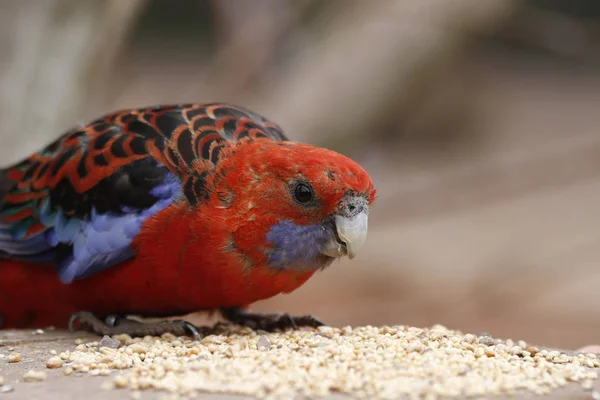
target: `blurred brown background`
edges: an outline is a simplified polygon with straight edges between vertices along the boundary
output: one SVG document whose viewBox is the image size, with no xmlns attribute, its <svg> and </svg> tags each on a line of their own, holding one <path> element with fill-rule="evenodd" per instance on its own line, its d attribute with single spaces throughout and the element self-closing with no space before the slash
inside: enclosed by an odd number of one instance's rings
<svg viewBox="0 0 600 400">
<path fill-rule="evenodd" d="M 297 292 L 257 304 L 257 309 L 314 313 L 331 324 L 405 324 L 424 326 L 440 323 L 461 330 L 569 348 L 600 341 L 600 3 L 596 0 L 567 1 L 555 0 L 325 0 L 3 0 L 0 6 L 0 165 L 12 163 L 73 126 L 119 108 L 183 102 L 227 101 L 253 109 L 282 125 L 291 138 L 332 148 L 356 159 L 372 174 L 380 196 L 371 213 L 370 238 L 355 261 L 345 260 L 317 276 Z"/>
</svg>

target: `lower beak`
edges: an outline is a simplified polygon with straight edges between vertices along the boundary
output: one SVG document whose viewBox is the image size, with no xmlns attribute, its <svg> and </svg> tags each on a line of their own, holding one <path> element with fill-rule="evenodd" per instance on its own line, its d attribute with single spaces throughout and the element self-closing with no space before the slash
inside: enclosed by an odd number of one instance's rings
<svg viewBox="0 0 600 400">
<path fill-rule="evenodd" d="M 368 214 L 365 212 L 361 212 L 352 218 L 337 216 L 335 218 L 336 229 L 340 239 L 345 243 L 349 259 L 353 259 L 358 251 L 366 241 L 368 230 Z"/>
<path fill-rule="evenodd" d="M 336 215 L 334 219 L 336 232 L 339 240 L 332 240 L 322 252 L 324 254 L 328 256 L 335 257 L 346 255 L 351 259 L 355 257 L 357 252 L 362 246 L 365 243 L 368 231 L 368 215 L 366 210 L 359 213 L 351 218 L 339 215 Z"/>
</svg>

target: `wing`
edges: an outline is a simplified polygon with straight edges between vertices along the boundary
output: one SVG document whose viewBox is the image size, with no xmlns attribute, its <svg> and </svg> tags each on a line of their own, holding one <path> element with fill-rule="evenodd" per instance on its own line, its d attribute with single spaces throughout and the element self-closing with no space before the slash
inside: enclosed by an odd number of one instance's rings
<svg viewBox="0 0 600 400">
<path fill-rule="evenodd" d="M 91 275 L 133 257 L 132 241 L 141 229 L 144 221 L 176 201 L 187 201 L 192 205 L 196 204 L 204 187 L 206 174 L 218 163 L 224 148 L 237 141 L 258 139 L 287 140 L 278 126 L 247 110 L 227 104 L 213 103 L 209 104 L 189 104 L 120 111 L 68 132 L 46 147 L 23 161 L 0 172 L 0 257 L 55 264 L 62 282 L 68 283 Z"/>
</svg>

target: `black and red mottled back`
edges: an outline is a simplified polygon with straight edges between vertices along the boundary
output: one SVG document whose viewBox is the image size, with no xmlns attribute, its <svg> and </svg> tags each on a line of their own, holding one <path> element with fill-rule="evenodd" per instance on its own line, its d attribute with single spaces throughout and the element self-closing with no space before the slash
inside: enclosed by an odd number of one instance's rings
<svg viewBox="0 0 600 400">
<path fill-rule="evenodd" d="M 119 111 L 96 120 L 87 125 L 71 130 L 40 151 L 14 166 L 4 171 L 4 183 L 0 185 L 0 213 L 3 203 L 15 204 L 34 200 L 49 190 L 59 190 L 54 194 L 62 199 L 61 206 L 68 212 L 87 211 L 69 203 L 67 194 L 92 194 L 96 189 L 103 192 L 118 185 L 123 178 L 121 174 L 144 176 L 143 181 L 148 181 L 155 162 L 167 168 L 181 178 L 187 176 L 194 161 L 200 159 L 216 164 L 223 146 L 229 141 L 237 141 L 247 137 L 251 138 L 268 137 L 275 140 L 287 140 L 280 128 L 262 117 L 244 109 L 226 104 L 212 103 L 203 105 L 197 104 L 175 105 Z M 140 199 L 147 190 L 143 182 L 128 182 L 141 184 L 142 193 L 138 193 L 136 185 L 128 185 L 127 190 L 133 190 L 128 197 L 125 192 L 125 201 Z M 148 163 L 135 163 L 149 158 L 154 160 Z"/>
<path fill-rule="evenodd" d="M 85 257 L 86 253 L 76 253 L 78 241 L 85 230 L 86 240 L 93 236 L 87 223 L 99 216 L 140 215 L 139 224 L 150 212 L 182 195 L 193 205 L 199 201 L 203 192 L 204 175 L 219 162 L 221 152 L 230 142 L 262 138 L 288 140 L 277 125 L 250 111 L 226 103 L 173 105 L 119 111 L 67 132 L 52 143 L 23 161 L 0 172 L 0 257 L 52 260 L 58 263 L 72 263 L 73 259 Z M 123 238 L 123 245 L 128 247 L 132 237 Z M 83 260 L 83 264 L 97 261 Z"/>
</svg>

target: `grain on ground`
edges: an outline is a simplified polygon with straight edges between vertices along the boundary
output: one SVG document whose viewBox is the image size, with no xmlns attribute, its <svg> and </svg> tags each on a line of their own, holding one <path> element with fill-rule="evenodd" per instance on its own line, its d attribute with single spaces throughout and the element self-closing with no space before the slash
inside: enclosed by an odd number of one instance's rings
<svg viewBox="0 0 600 400">
<path fill-rule="evenodd" d="M 23 376 L 23 381 L 26 382 L 37 382 L 44 381 L 46 378 L 46 373 L 42 371 L 32 370 L 28 370 Z"/>
<path fill-rule="evenodd" d="M 60 368 L 64 364 L 64 360 L 57 356 L 52 356 L 54 357 L 50 357 L 46 362 L 46 367 L 50 369 Z"/>
<path fill-rule="evenodd" d="M 8 355 L 8 362 L 11 363 L 17 363 L 21 361 L 22 360 L 22 356 L 20 353 L 16 352 L 13 352 Z"/>
<path fill-rule="evenodd" d="M 74 351 L 61 353 L 59 358 L 66 361 L 72 371 L 104 376 L 114 370 L 121 371 L 113 379 L 113 387 L 134 390 L 157 390 L 186 395 L 199 391 L 242 394 L 265 398 L 316 397 L 338 392 L 364 398 L 395 398 L 404 394 L 420 397 L 471 396 L 481 397 L 527 391 L 538 394 L 546 394 L 571 382 L 578 382 L 587 390 L 598 376 L 594 369 L 600 367 L 600 359 L 594 354 L 569 355 L 556 351 L 541 350 L 522 341 L 502 340 L 462 333 L 438 325 L 428 329 L 403 326 L 342 328 L 323 327 L 313 330 L 300 330 L 267 334 L 236 326 L 223 327 L 221 331 L 197 341 L 168 335 L 132 339 L 125 334 L 114 338 L 123 344 L 118 349 L 105 347 L 98 349 L 98 343 L 79 344 Z"/>
</svg>

